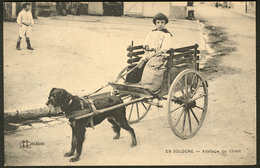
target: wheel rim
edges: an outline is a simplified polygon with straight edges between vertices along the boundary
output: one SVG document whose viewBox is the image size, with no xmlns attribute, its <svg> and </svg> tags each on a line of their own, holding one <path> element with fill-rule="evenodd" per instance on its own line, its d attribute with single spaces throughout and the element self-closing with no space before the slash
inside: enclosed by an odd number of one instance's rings
<svg viewBox="0 0 260 168">
<path fill-rule="evenodd" d="M 198 72 L 194 70 L 189 69 L 183 71 L 179 74 L 177 76 L 174 80 L 169 91 L 167 103 L 167 115 L 168 121 L 173 132 L 179 137 L 183 139 L 189 138 L 193 136 L 198 132 L 202 125 L 206 115 L 208 104 L 208 92 L 205 80 L 203 78 Z"/>
<path fill-rule="evenodd" d="M 116 79 L 116 83 L 123 84 L 126 80 L 126 76 L 122 76 L 122 74 L 125 74 L 129 66 L 132 66 L 137 64 L 132 64 L 130 65 L 129 65 L 122 69 L 122 70 L 118 75 Z"/>
<path fill-rule="evenodd" d="M 129 124 L 133 124 L 138 122 L 144 118 L 147 114 L 149 111 L 151 107 L 151 105 L 144 102 L 140 102 L 132 104 L 126 106 L 126 114 L 127 120 Z M 124 103 L 127 102 L 131 101 L 135 99 L 133 96 L 130 95 L 123 98 Z"/>
</svg>

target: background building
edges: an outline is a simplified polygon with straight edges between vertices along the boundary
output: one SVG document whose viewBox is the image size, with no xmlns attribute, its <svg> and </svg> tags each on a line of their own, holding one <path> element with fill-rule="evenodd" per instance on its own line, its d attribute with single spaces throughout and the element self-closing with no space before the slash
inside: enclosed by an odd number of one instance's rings
<svg viewBox="0 0 260 168">
<path fill-rule="evenodd" d="M 127 16 L 148 17 L 152 17 L 156 14 L 160 12 L 162 12 L 167 16 L 174 19 L 185 19 L 187 15 L 187 2 L 89 2 L 88 4 L 89 14 L 97 15 L 116 16 L 127 15 Z"/>
<path fill-rule="evenodd" d="M 38 16 L 48 16 L 52 14 L 53 15 L 57 15 L 56 12 L 57 12 L 56 7 L 56 2 L 30 2 L 32 6 L 31 9 L 32 14 L 35 19 Z M 7 20 L 11 20 L 16 19 L 20 11 L 23 9 L 22 6 L 25 2 L 4 2 L 4 19 Z"/>
<path fill-rule="evenodd" d="M 32 13 L 35 19 L 38 16 L 54 16 L 59 15 L 66 16 L 67 14 L 74 15 L 93 15 L 116 16 L 123 16 L 121 15 L 140 17 L 152 17 L 159 12 L 163 12 L 165 15 L 171 19 L 183 19 L 187 18 L 188 14 L 188 10 L 190 10 L 190 6 L 187 4 L 194 1 L 174 2 L 170 2 L 164 1 L 166 2 L 31 2 L 32 6 Z M 208 2 L 218 7 L 230 8 L 237 12 L 244 13 L 255 14 L 256 10 L 256 3 L 251 1 L 219 1 L 215 2 Z M 16 19 L 18 14 L 22 9 L 22 4 L 25 2 L 4 2 L 4 20 L 12 20 Z"/>
<path fill-rule="evenodd" d="M 166 15 L 171 18 L 180 19 L 184 19 L 187 15 L 187 2 L 31 2 L 32 6 L 32 12 L 34 17 L 41 16 L 52 16 L 61 15 L 66 16 L 67 14 L 76 15 L 93 15 L 116 16 L 120 16 L 125 15 L 132 16 L 149 17 L 153 17 L 157 12 L 162 12 Z M 25 2 L 4 2 L 4 19 L 8 20 L 17 18 L 18 13 L 22 10 L 22 4 Z"/>
<path fill-rule="evenodd" d="M 239 13 L 245 13 L 253 15 L 257 14 L 256 13 L 256 2 L 254 1 L 215 1 L 217 2 L 213 2 L 211 3 L 217 7 L 228 8 L 229 8 Z"/>
</svg>

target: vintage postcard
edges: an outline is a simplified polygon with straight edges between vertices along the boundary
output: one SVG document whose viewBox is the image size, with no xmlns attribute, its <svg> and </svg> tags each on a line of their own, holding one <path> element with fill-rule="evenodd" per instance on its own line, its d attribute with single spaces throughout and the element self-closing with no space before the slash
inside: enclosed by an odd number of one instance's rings
<svg viewBox="0 0 260 168">
<path fill-rule="evenodd" d="M 3 28 L 4 130 L 4 166 L 64 166 L 141 165 L 256 165 L 256 12 L 256 1 L 241 1 L 201 2 L 195 1 L 133 2 L 129 1 L 107 2 L 21 2 L 3 1 L 4 19 Z"/>
</svg>

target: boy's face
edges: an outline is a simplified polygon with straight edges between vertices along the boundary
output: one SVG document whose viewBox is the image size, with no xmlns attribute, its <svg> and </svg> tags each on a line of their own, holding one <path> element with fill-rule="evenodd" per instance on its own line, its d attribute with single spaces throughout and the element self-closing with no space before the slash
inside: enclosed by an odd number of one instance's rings
<svg viewBox="0 0 260 168">
<path fill-rule="evenodd" d="M 164 29 L 166 24 L 165 25 L 165 20 L 156 20 L 156 23 L 155 21 L 157 29 L 160 30 Z"/>
<path fill-rule="evenodd" d="M 29 11 L 31 7 L 31 5 L 27 5 L 25 9 L 27 11 Z"/>
</svg>

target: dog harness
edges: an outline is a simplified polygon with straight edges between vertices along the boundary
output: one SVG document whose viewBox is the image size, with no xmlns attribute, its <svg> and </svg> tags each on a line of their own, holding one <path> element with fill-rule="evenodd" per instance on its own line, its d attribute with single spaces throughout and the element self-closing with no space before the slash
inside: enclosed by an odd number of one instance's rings
<svg viewBox="0 0 260 168">
<path fill-rule="evenodd" d="M 75 117 L 83 115 L 88 113 L 97 111 L 97 110 L 92 99 L 86 98 L 80 98 L 80 103 L 81 109 L 79 110 L 74 111 L 69 114 L 66 114 L 66 118 L 69 118 L 71 121 L 73 126 L 73 123 L 75 126 L 75 119 L 74 119 Z M 89 117 L 88 118 L 85 124 L 86 124 L 86 127 L 89 123 L 94 130 L 94 127 L 93 116 Z M 68 104 L 71 104 L 72 102 L 72 100 L 70 100 Z"/>
<path fill-rule="evenodd" d="M 93 112 L 97 111 L 97 110 L 92 99 L 86 98 L 88 99 L 81 99 L 83 98 L 79 99 L 82 101 L 80 101 L 81 105 L 81 110 L 84 110 L 84 106 L 83 101 L 87 102 L 86 103 L 89 107 L 90 111 L 95 111 Z M 87 121 L 86 125 L 88 125 L 90 123 L 91 126 L 94 130 L 94 126 L 93 117 L 92 115 Z"/>
</svg>

